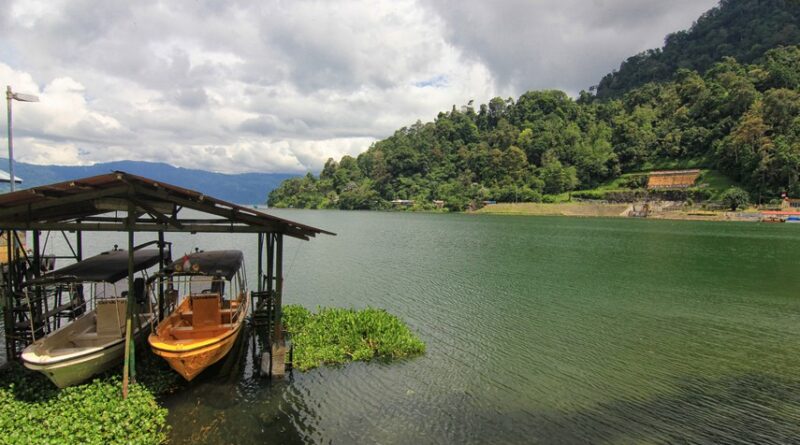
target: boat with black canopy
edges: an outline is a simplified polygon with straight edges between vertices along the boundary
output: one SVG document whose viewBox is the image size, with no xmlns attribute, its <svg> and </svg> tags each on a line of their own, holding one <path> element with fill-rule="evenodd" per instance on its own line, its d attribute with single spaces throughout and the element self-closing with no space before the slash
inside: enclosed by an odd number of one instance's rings
<svg viewBox="0 0 800 445">
<path fill-rule="evenodd" d="M 70 299 L 86 306 L 83 314 L 70 323 L 37 340 L 25 349 L 21 356 L 24 366 L 43 373 L 60 388 L 77 384 L 122 362 L 124 352 L 125 328 L 128 299 L 128 271 L 129 253 L 124 250 L 111 250 L 46 274 L 28 283 L 25 291 L 31 293 L 35 287 L 54 287 L 59 292 L 67 292 Z M 133 269 L 141 275 L 134 279 L 134 315 L 132 328 L 135 337 L 141 338 L 155 320 L 153 305 L 145 286 L 147 277 L 146 270 L 160 263 L 159 249 L 141 249 L 133 251 Z"/>
<path fill-rule="evenodd" d="M 247 285 L 242 252 L 237 250 L 204 251 L 195 252 L 174 262 L 154 278 L 153 282 L 161 280 L 161 285 L 166 285 L 166 300 L 175 309 L 162 320 L 148 338 L 152 351 L 166 360 L 174 370 L 190 381 L 209 366 L 226 356 L 235 342 L 240 332 L 248 310 Z"/>
</svg>

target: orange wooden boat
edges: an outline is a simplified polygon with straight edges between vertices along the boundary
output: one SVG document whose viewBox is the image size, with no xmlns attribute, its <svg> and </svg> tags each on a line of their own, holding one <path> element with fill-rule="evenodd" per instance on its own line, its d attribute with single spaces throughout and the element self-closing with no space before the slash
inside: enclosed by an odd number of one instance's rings
<svg viewBox="0 0 800 445">
<path fill-rule="evenodd" d="M 153 352 L 166 360 L 174 370 L 190 381 L 209 366 L 226 356 L 238 337 L 247 313 L 248 305 L 246 281 L 242 270 L 243 258 L 241 251 L 226 250 L 220 251 L 198 252 L 185 256 L 171 265 L 161 273 L 159 278 L 166 281 L 167 290 L 165 294 L 168 304 L 178 304 L 170 315 L 163 319 L 148 339 Z M 176 301 L 179 295 L 184 295 L 180 301 Z"/>
</svg>

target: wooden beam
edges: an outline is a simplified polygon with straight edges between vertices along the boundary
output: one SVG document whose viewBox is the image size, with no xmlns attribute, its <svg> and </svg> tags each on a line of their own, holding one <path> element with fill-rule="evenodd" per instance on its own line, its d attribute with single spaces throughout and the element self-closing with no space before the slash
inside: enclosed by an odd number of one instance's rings
<svg viewBox="0 0 800 445">
<path fill-rule="evenodd" d="M 127 211 L 127 199 L 121 198 L 100 198 L 93 201 L 94 207 L 100 210 L 113 211 Z M 167 214 L 171 213 L 173 208 L 170 203 L 158 202 L 150 202 L 143 200 L 137 199 L 137 205 L 141 207 L 140 211 L 151 207 L 160 213 Z"/>
<path fill-rule="evenodd" d="M 144 201 L 139 200 L 135 198 L 131 198 L 131 201 L 148 212 L 153 218 L 166 225 L 173 225 L 178 229 L 182 229 L 183 225 L 176 219 L 169 218 L 161 212 L 157 210 Z"/>
<path fill-rule="evenodd" d="M 0 229 L 27 230 L 51 230 L 74 231 L 121 232 L 128 232 L 128 226 L 125 222 L 107 223 L 77 222 L 0 222 Z M 137 223 L 133 224 L 133 230 L 139 232 L 155 232 L 162 231 L 172 233 L 245 233 L 249 234 L 264 233 L 265 229 L 261 227 L 242 225 L 236 225 L 229 222 L 225 224 L 186 224 L 180 229 L 173 226 L 155 223 Z M 297 239 L 310 240 L 310 236 L 300 235 L 290 235 Z"/>
<path fill-rule="evenodd" d="M 19 205 L 2 209 L 0 209 L 0 221 L 5 220 L 14 215 L 22 215 L 30 220 L 34 212 L 53 207 L 57 207 L 84 201 L 89 201 L 106 196 L 123 195 L 127 192 L 129 187 L 126 185 L 104 189 L 93 192 L 85 192 L 65 197 L 49 199 L 42 201 Z"/>
<path fill-rule="evenodd" d="M 142 194 L 152 196 L 203 212 L 219 216 L 231 220 L 239 220 L 246 223 L 258 225 L 274 232 L 281 228 L 276 222 L 266 220 L 251 215 L 247 215 L 230 208 L 228 209 L 218 207 L 213 203 L 206 203 L 202 201 L 193 201 L 188 199 L 175 196 L 164 190 L 152 190 L 144 187 L 136 186 L 136 191 Z"/>
</svg>

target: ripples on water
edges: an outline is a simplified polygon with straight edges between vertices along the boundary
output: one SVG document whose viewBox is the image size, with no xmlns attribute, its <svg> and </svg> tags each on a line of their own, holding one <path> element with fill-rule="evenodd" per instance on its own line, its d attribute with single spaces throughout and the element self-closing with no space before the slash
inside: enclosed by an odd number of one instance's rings
<svg viewBox="0 0 800 445">
<path fill-rule="evenodd" d="M 228 375 L 217 365 L 186 390 L 167 399 L 174 443 L 409 443 L 800 443 L 800 309 L 797 252 L 800 245 L 798 226 L 655 221 L 342 212 L 281 211 L 278 215 L 337 232 L 337 237 L 321 237 L 308 243 L 287 240 L 285 301 L 308 306 L 383 307 L 406 320 L 428 345 L 424 357 L 392 363 L 359 363 L 295 374 L 283 382 L 270 383 L 253 376 L 252 344 L 242 342 L 237 371 Z M 207 250 L 233 244 L 246 250 L 251 274 L 255 274 L 254 241 L 248 237 L 208 239 L 183 237 L 176 241 L 177 250 L 190 248 L 203 239 Z"/>
</svg>

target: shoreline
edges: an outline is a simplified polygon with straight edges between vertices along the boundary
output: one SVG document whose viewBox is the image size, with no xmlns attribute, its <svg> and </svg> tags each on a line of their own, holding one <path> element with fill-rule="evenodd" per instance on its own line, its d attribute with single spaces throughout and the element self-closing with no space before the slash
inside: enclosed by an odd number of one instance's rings
<svg viewBox="0 0 800 445">
<path fill-rule="evenodd" d="M 693 208 L 687 209 L 654 211 L 646 216 L 631 216 L 630 212 L 634 209 L 632 204 L 619 204 L 573 202 L 569 203 L 505 203 L 491 204 L 475 211 L 463 212 L 469 214 L 503 215 L 516 216 L 545 216 L 623 218 L 695 221 L 760 222 L 759 214 L 755 213 L 705 210 Z"/>
</svg>

